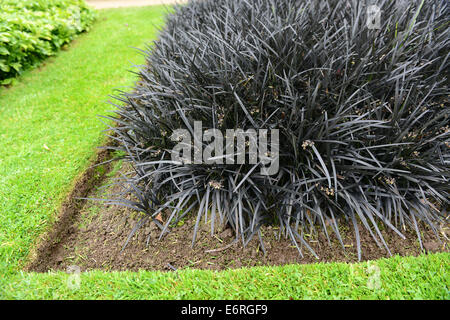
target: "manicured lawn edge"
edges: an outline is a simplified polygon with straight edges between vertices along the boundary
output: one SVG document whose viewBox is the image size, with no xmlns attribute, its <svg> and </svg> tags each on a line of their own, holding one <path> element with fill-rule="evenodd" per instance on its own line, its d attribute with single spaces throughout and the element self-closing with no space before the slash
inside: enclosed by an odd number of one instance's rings
<svg viewBox="0 0 450 320">
<path fill-rule="evenodd" d="M 52 227 L 62 203 L 78 179 L 90 164 L 97 147 L 105 142 L 104 130 L 107 126 L 98 119 L 99 114 L 104 115 L 115 108 L 106 102 L 115 89 L 128 90 L 137 76 L 129 71 L 133 69 L 133 64 L 145 62 L 142 54 L 134 48 L 142 48 L 157 36 L 157 26 L 162 26 L 167 7 L 161 6 L 140 8 L 112 9 L 99 11 L 98 18 L 91 31 L 78 37 L 67 50 L 48 60 L 38 69 L 28 71 L 10 88 L 0 88 L 0 187 L 0 270 L 4 277 L 17 272 L 25 266 L 31 249 L 35 247 L 39 237 Z"/>
<path fill-rule="evenodd" d="M 198 299 L 202 300 L 211 299 L 449 299 L 449 277 L 447 273 L 450 255 L 446 252 L 416 257 L 402 257 L 396 256 L 392 258 L 354 264 L 336 263 L 323 263 L 307 265 L 289 265 L 277 267 L 262 267 L 246 268 L 217 272 L 213 271 L 189 269 L 172 272 L 147 271 L 133 272 L 114 272 L 94 271 L 81 273 L 78 283 L 74 275 L 61 272 L 40 274 L 34 273 L 22 273 L 14 278 L 14 282 L 6 284 L 3 298 L 8 299 Z"/>
</svg>

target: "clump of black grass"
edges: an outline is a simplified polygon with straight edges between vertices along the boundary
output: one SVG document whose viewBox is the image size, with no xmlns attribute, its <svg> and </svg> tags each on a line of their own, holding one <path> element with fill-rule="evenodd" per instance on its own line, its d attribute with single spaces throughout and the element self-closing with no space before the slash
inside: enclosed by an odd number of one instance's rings
<svg viewBox="0 0 450 320">
<path fill-rule="evenodd" d="M 338 226 L 341 222 L 355 228 L 359 259 L 361 255 L 358 225 L 367 229 L 378 245 L 389 249 L 380 231 L 380 223 L 404 237 L 402 231 L 408 228 L 415 229 L 419 238 L 421 222 L 426 224 L 439 236 L 439 225 L 447 216 L 449 200 L 449 97 L 448 80 L 449 58 L 449 8 L 446 1 L 377 1 L 381 13 L 379 29 L 368 28 L 367 5 L 362 1 L 338 0 L 308 1 L 232 0 L 204 0 L 177 7 L 157 40 L 145 52 L 147 64 L 139 69 L 139 79 L 132 93 L 121 93 L 116 114 L 110 118 L 116 123 L 113 136 L 134 168 L 133 175 L 124 177 L 122 197 L 111 200 L 142 212 L 143 216 L 130 235 L 150 219 L 161 228 L 161 238 L 179 221 L 192 212 L 196 215 L 192 246 L 201 220 L 211 221 L 211 234 L 220 223 L 230 225 L 245 245 L 256 234 L 264 249 L 260 226 L 276 221 L 284 237 L 290 237 L 302 256 L 302 247 L 310 248 L 303 234 L 322 228 L 327 236 L 334 230 L 344 249 Z M 280 169 L 276 175 L 264 176 L 253 165 L 223 164 L 192 164 L 176 165 L 170 162 L 170 151 L 176 143 L 169 138 L 174 130 L 184 127 L 192 133 L 193 121 L 203 121 L 203 127 L 224 130 L 228 128 L 280 129 Z M 167 214 L 164 225 L 156 218 L 161 211 Z"/>
</svg>

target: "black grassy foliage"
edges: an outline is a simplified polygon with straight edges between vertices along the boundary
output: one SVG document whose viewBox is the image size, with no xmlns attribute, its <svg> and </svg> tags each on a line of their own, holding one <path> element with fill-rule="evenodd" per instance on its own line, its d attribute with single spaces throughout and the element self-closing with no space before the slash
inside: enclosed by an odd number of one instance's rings
<svg viewBox="0 0 450 320">
<path fill-rule="evenodd" d="M 151 219 L 161 228 L 161 238 L 181 219 L 191 213 L 195 214 L 197 223 L 193 232 L 193 246 L 201 219 L 212 221 L 211 234 L 219 224 L 229 224 L 245 245 L 256 234 L 264 246 L 260 231 L 262 224 L 279 223 L 281 235 L 292 239 L 302 256 L 302 247 L 310 248 L 303 234 L 322 228 L 326 233 L 333 232 L 341 239 L 337 223 L 346 223 L 355 228 L 358 253 L 361 258 L 358 225 L 368 229 L 378 245 L 388 248 L 380 231 L 380 224 L 400 234 L 407 228 L 415 229 L 420 240 L 420 222 L 427 224 L 438 234 L 438 225 L 446 218 L 449 201 L 449 98 L 448 79 L 449 57 L 449 8 L 446 1 L 378 1 L 381 10 L 380 29 L 368 29 L 365 1 L 325 0 L 318 1 L 222 0 L 203 0 L 175 8 L 159 38 L 144 52 L 148 63 L 139 70 L 139 79 L 132 93 L 121 93 L 114 117 L 113 137 L 136 171 L 123 178 L 124 192 L 109 202 L 122 204 L 144 213 L 136 229 Z M 194 121 L 201 121 L 206 128 L 280 129 L 280 169 L 277 175 L 263 176 L 251 165 L 224 164 L 176 165 L 170 163 L 170 151 L 175 144 L 169 138 L 174 129 L 183 128 L 191 130 Z M 155 217 L 162 211 L 169 212 L 163 226 Z M 125 197 L 130 191 L 134 197 Z"/>
</svg>

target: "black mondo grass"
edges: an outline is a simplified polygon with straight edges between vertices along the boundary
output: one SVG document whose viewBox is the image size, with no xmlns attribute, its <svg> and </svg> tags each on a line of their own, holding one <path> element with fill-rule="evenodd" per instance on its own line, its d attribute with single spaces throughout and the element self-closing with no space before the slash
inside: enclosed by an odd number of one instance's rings
<svg viewBox="0 0 450 320">
<path fill-rule="evenodd" d="M 450 162 L 448 69 L 449 65 L 449 7 L 447 1 L 375 1 L 381 10 L 379 29 L 367 27 L 367 4 L 363 1 L 337 0 L 310 1 L 230 0 L 203 0 L 176 7 L 156 41 L 144 51 L 148 63 L 139 69 L 139 79 L 132 92 L 119 94 L 113 122 L 111 137 L 135 170 L 122 178 L 123 192 L 108 200 L 142 212 L 142 218 L 130 234 L 129 240 L 140 226 L 151 220 L 161 229 L 160 239 L 188 214 L 193 214 L 196 220 L 192 242 L 194 246 L 200 221 L 211 221 L 211 234 L 220 225 L 227 224 L 235 230 L 236 238 L 245 244 L 256 235 L 264 248 L 260 226 L 275 223 L 280 226 L 280 235 L 291 238 L 301 256 L 304 246 L 314 253 L 303 235 L 315 229 L 335 233 L 344 248 L 338 225 L 343 222 L 355 229 L 359 260 L 361 255 L 358 225 L 366 228 L 378 245 L 390 250 L 380 231 L 381 224 L 402 236 L 406 227 L 415 230 L 420 241 L 420 225 L 425 222 L 439 238 L 438 226 L 448 218 Z M 194 121 L 203 121 L 203 128 L 232 129 L 279 129 L 280 141 L 279 172 L 266 177 L 252 164 L 173 164 L 170 153 L 176 143 L 169 138 L 174 130 L 184 128 L 192 132 Z M 164 224 L 155 218 L 162 212 L 166 215 Z"/>
</svg>

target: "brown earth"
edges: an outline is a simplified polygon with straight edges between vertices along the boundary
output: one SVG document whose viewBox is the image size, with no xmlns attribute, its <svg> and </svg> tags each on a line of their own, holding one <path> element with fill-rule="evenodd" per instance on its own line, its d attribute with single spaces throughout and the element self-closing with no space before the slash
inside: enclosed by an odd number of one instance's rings
<svg viewBox="0 0 450 320">
<path fill-rule="evenodd" d="M 83 208 L 87 205 L 87 200 L 83 199 L 88 197 L 90 193 L 94 190 L 96 185 L 100 184 L 106 177 L 111 168 L 111 163 L 107 163 L 99 166 L 98 165 L 111 159 L 111 154 L 109 150 L 104 149 L 100 149 L 96 154 L 93 164 L 78 178 L 72 190 L 69 194 L 67 198 L 62 204 L 59 215 L 51 230 L 39 238 L 37 246 L 37 249 L 31 252 L 29 260 L 31 261 L 26 268 L 28 270 L 44 270 L 44 264 L 48 261 L 52 260 L 54 254 L 62 244 L 68 242 L 71 235 L 76 232 L 75 223 L 79 218 Z"/>
<path fill-rule="evenodd" d="M 79 181 L 63 207 L 61 214 L 53 229 L 38 248 L 35 257 L 28 267 L 30 271 L 44 272 L 50 270 L 64 270 L 70 266 L 77 265 L 82 271 L 95 269 L 110 270 L 172 270 L 186 268 L 212 269 L 216 270 L 263 265 L 279 265 L 295 263 L 309 263 L 339 261 L 348 262 L 357 262 L 357 254 L 354 229 L 341 222 L 340 230 L 345 246 L 345 252 L 336 236 L 330 231 L 331 244 L 328 244 L 325 234 L 321 232 L 305 237 L 320 259 L 315 258 L 306 247 L 302 247 L 303 259 L 289 238 L 279 237 L 278 227 L 262 227 L 263 240 L 266 252 L 264 256 L 257 236 L 244 248 L 241 242 L 232 244 L 235 237 L 231 229 L 219 230 L 211 237 L 210 225 L 203 221 L 199 230 L 195 246 L 191 249 L 191 244 L 195 217 L 188 218 L 159 241 L 159 229 L 151 222 L 140 228 L 122 252 L 120 251 L 140 215 L 126 208 L 95 201 L 77 200 L 76 197 L 89 197 L 96 198 L 104 196 L 104 190 L 99 191 L 98 185 L 107 183 L 105 179 L 108 175 L 112 178 L 118 175 L 113 173 L 107 174 L 112 165 L 108 164 L 99 169 L 90 168 Z M 386 229 L 381 231 L 393 255 L 417 255 L 422 253 L 415 231 L 410 230 L 403 231 L 407 239 L 402 239 L 392 231 Z M 441 243 L 429 228 L 421 225 L 421 235 L 425 252 L 449 251 L 450 229 L 441 225 Z M 371 260 L 390 256 L 384 247 L 379 248 L 368 231 L 360 226 L 362 253 L 362 260 Z M 105 151 L 98 153 L 97 162 L 105 161 L 110 155 Z M 116 191 L 117 187 L 109 188 L 107 192 Z M 146 241 L 149 234 L 151 238 L 147 247 Z"/>
</svg>

